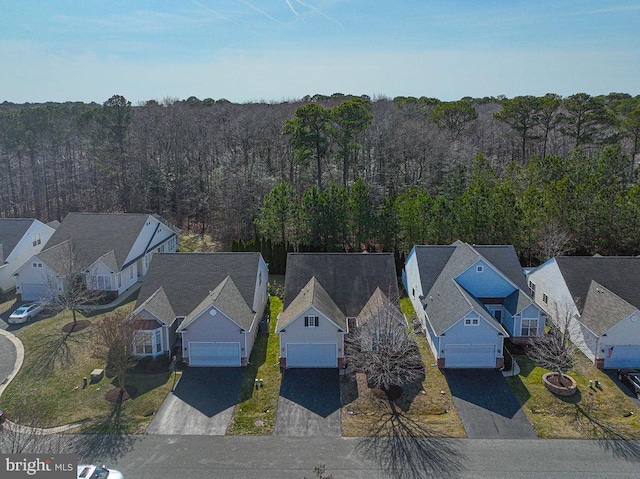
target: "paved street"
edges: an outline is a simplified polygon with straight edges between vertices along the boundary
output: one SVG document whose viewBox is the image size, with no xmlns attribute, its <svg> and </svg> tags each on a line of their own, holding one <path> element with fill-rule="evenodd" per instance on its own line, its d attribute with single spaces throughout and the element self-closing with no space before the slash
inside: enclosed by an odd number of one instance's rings
<svg viewBox="0 0 640 479">
<path fill-rule="evenodd" d="M 356 438 L 350 439 L 325 437 L 300 439 L 295 437 L 137 436 L 124 450 L 115 443 L 106 451 L 122 451 L 117 461 L 107 456 L 86 456 L 82 458 L 116 467 L 129 479 L 182 479 L 223 478 L 298 479 L 315 477 L 312 468 L 323 463 L 334 479 L 353 478 L 374 479 L 386 477 L 413 479 L 428 477 L 448 479 L 543 479 L 637 478 L 640 465 L 640 442 L 616 442 L 576 440 L 413 440 L 409 442 L 394 443 L 395 447 L 387 447 L 389 442 L 368 442 Z"/>
<path fill-rule="evenodd" d="M 4 382 L 12 371 L 14 367 L 16 359 L 16 350 L 14 344 L 4 335 L 0 334 L 0 385 Z"/>
<path fill-rule="evenodd" d="M 444 371 L 457 409 L 469 438 L 474 439 L 515 439 L 537 438 L 534 430 L 502 375 L 499 371 L 484 369 L 453 369 Z"/>
</svg>

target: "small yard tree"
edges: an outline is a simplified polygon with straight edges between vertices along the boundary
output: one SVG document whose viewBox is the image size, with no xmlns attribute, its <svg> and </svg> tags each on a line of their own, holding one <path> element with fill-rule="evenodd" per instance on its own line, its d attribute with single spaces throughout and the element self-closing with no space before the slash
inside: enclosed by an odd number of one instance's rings
<svg viewBox="0 0 640 479">
<path fill-rule="evenodd" d="M 401 387 L 414 382 L 422 378 L 424 373 L 424 366 L 418 345 L 410 335 L 402 315 L 393 305 L 389 303 L 370 316 L 366 322 L 352 331 L 346 341 L 348 362 L 354 367 L 356 371 L 366 373 L 370 385 L 389 393 L 394 386 Z"/>
<path fill-rule="evenodd" d="M 137 359 L 135 355 L 135 345 L 137 340 L 137 336 L 135 326 L 126 313 L 119 311 L 108 314 L 96 325 L 95 329 L 97 336 L 95 352 L 95 357 L 104 361 L 109 369 L 114 372 L 120 390 L 119 401 L 124 397 L 126 376 L 128 371 L 137 364 Z"/>
<path fill-rule="evenodd" d="M 56 274 L 50 274 L 47 279 L 48 297 L 48 306 L 59 311 L 69 310 L 72 314 L 73 324 L 71 331 L 75 330 L 77 323 L 77 312 L 83 305 L 97 302 L 102 296 L 102 292 L 88 288 L 83 262 L 78 258 L 71 242 L 67 241 L 57 246 L 53 261 L 56 266 Z"/>
<path fill-rule="evenodd" d="M 560 385 L 566 386 L 570 381 L 565 378 L 565 374 L 574 366 L 574 361 L 576 348 L 571 341 L 571 330 L 573 319 L 573 309 L 571 304 L 567 302 L 561 304 L 555 303 L 550 319 L 551 321 L 549 332 L 533 341 L 530 346 L 528 352 L 529 357 L 538 365 L 557 373 Z"/>
</svg>

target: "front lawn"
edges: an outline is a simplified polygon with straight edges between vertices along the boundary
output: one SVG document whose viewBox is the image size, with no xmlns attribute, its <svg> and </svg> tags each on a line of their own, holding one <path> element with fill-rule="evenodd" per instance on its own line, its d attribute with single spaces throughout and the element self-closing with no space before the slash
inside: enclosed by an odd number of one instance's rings
<svg viewBox="0 0 640 479">
<path fill-rule="evenodd" d="M 435 361 L 424 337 L 416 336 L 417 341 L 425 364 L 425 378 L 421 383 L 405 387 L 402 397 L 395 401 L 397 417 L 393 415 L 392 407 L 381 391 L 369 389 L 363 375 L 350 374 L 341 377 L 342 415 L 342 435 L 354 437 L 381 436 L 458 437 L 466 437 L 465 431 L 454 404 L 445 376 L 435 365 Z M 402 298 L 401 309 L 410 321 L 414 314 L 409 298 Z"/>
<path fill-rule="evenodd" d="M 275 296 L 270 296 L 270 317 L 269 334 L 259 332 L 254 345 L 250 357 L 248 366 L 244 370 L 243 380 L 238 400 L 234 410 L 234 415 L 226 431 L 227 435 L 272 435 L 275 425 L 275 416 L 282 378 L 279 366 L 279 339 L 275 331 L 278 314 L 282 311 L 282 300 Z M 255 388 L 255 379 L 262 380 L 262 387 Z"/>
<path fill-rule="evenodd" d="M 577 353 L 575 367 L 568 374 L 576 380 L 579 391 L 572 397 L 562 398 L 549 392 L 542 383 L 542 377 L 548 370 L 538 367 L 527 356 L 513 356 L 522 370 L 518 376 L 506 378 L 539 438 L 625 439 L 640 439 L 640 408 L 603 372 L 594 367 L 584 355 Z M 589 380 L 600 382 L 601 388 L 589 387 Z"/>
<path fill-rule="evenodd" d="M 2 395 L 3 409 L 18 422 L 28 423 L 40 427 L 50 427 L 79 422 L 84 422 L 84 429 L 91 431 L 113 432 L 116 425 L 119 432 L 142 432 L 171 389 L 172 383 L 168 372 L 149 374 L 132 372 L 128 376 L 127 385 L 133 386 L 137 392 L 133 399 L 125 401 L 117 411 L 117 424 L 113 423 L 116 406 L 105 399 L 105 394 L 115 387 L 113 378 L 103 378 L 93 385 L 90 380 L 90 372 L 96 368 L 104 368 L 104 364 L 93 357 L 93 349 L 96 339 L 92 326 L 70 334 L 64 333 L 61 328 L 71 321 L 71 312 L 63 312 L 53 317 L 39 320 L 23 328 L 15 334 L 23 343 L 25 351 L 24 362 L 20 371 Z M 78 313 L 78 321 L 86 320 L 95 323 L 101 319 L 102 315 L 86 317 Z M 131 302 L 118 308 L 129 312 L 135 303 Z M 88 378 L 86 386 L 84 380 Z"/>
</svg>

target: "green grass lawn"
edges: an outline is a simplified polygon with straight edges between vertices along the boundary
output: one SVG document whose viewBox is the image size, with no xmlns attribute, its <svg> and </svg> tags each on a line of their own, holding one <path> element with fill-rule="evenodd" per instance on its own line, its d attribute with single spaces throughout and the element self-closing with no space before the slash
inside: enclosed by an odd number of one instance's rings
<svg viewBox="0 0 640 479">
<path fill-rule="evenodd" d="M 126 382 L 137 389 L 135 397 L 124 402 L 115 415 L 115 406 L 104 398 L 105 394 L 115 387 L 112 378 L 105 378 L 94 384 L 89 383 L 85 388 L 83 377 L 89 378 L 93 368 L 103 368 L 104 364 L 93 356 L 93 349 L 96 339 L 92 326 L 69 335 L 62 332 L 62 327 L 71 321 L 71 312 L 64 312 L 55 316 L 39 320 L 22 328 L 16 335 L 22 341 L 25 351 L 25 359 L 21 369 L 2 395 L 2 406 L 11 417 L 42 427 L 50 427 L 83 421 L 87 430 L 108 432 L 117 427 L 119 432 L 142 432 L 170 390 L 172 383 L 169 373 L 151 374 L 130 373 Z M 95 324 L 103 315 L 88 317 L 78 314 L 78 320 L 88 320 Z M 118 308 L 127 311 L 132 310 L 134 302 L 130 302 Z"/>
<path fill-rule="evenodd" d="M 425 337 L 415 336 L 420 349 L 425 367 L 425 376 L 422 382 L 414 385 L 406 386 L 402 397 L 396 401 L 400 414 L 397 419 L 391 420 L 391 410 L 388 401 L 375 390 L 368 389 L 363 375 L 349 375 L 341 377 L 342 413 L 342 436 L 361 437 L 376 435 L 388 436 L 399 435 L 405 436 L 409 435 L 439 437 L 465 437 L 466 433 L 456 409 L 444 374 L 436 367 L 434 359 Z M 400 300 L 401 309 L 411 323 L 414 311 L 409 299 L 405 297 Z"/>
<path fill-rule="evenodd" d="M 272 435 L 274 428 L 277 403 L 280 392 L 281 376 L 278 360 L 279 356 L 279 338 L 275 331 L 278 314 L 282 311 L 282 300 L 275 296 L 270 296 L 270 329 L 269 334 L 259 332 L 254 344 L 249 361 L 249 365 L 244 370 L 243 381 L 233 417 L 227 429 L 227 435 Z M 263 387 L 255 389 L 255 379 L 263 379 Z"/>
<path fill-rule="evenodd" d="M 595 368 L 585 356 L 578 352 L 574 369 L 568 373 L 576 380 L 578 387 L 577 395 L 567 398 L 562 398 L 549 392 L 542 383 L 542 377 L 548 370 L 538 367 L 527 356 L 514 356 L 521 369 L 519 376 L 507 378 L 510 386 L 539 437 L 544 438 L 630 439 L 640 439 L 640 408 L 627 396 L 616 385 L 605 373 Z M 589 388 L 589 380 L 601 382 L 601 389 Z"/>
</svg>

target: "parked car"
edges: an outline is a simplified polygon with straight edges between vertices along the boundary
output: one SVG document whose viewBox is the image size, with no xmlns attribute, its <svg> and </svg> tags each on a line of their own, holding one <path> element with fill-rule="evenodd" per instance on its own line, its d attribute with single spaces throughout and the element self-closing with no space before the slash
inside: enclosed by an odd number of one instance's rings
<svg viewBox="0 0 640 479">
<path fill-rule="evenodd" d="M 640 399 L 640 372 L 636 369 L 618 369 L 617 373 L 618 377 L 622 382 L 628 386 L 638 399 Z"/>
<path fill-rule="evenodd" d="M 108 469 L 104 466 L 88 465 L 78 465 L 77 472 L 77 479 L 124 479 L 124 476 L 118 471 L 112 469 Z"/>
<path fill-rule="evenodd" d="M 6 413 L 4 411 L 0 410 L 0 426 L 6 422 Z"/>
<path fill-rule="evenodd" d="M 38 313 L 42 311 L 44 307 L 44 303 L 29 303 L 21 306 L 14 311 L 9 317 L 8 322 L 11 324 L 16 324 L 23 323 L 31 318 L 35 317 Z"/>
</svg>

